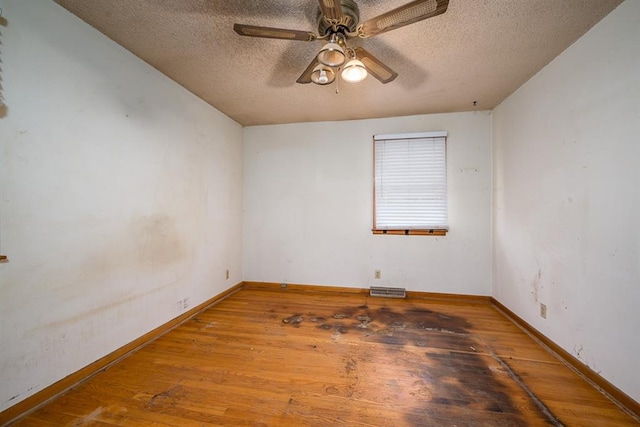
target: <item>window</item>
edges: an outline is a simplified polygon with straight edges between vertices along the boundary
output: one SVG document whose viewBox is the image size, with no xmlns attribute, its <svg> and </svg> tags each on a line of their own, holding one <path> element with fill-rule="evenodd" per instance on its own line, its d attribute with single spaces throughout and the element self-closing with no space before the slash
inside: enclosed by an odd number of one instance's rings
<svg viewBox="0 0 640 427">
<path fill-rule="evenodd" d="M 429 132 L 425 133 L 382 135 L 374 135 L 374 218 L 373 233 L 378 234 L 396 234 L 445 235 L 448 230 L 446 166 L 446 132 Z"/>
</svg>

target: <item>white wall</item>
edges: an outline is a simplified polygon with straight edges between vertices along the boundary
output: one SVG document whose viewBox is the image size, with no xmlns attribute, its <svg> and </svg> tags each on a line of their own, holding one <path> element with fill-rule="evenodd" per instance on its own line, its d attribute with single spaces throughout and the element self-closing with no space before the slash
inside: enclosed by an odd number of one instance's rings
<svg viewBox="0 0 640 427">
<path fill-rule="evenodd" d="M 350 287 L 393 286 L 422 291 L 488 295 L 490 291 L 490 256 L 491 118 L 488 111 L 355 121 L 295 124 L 244 128 L 244 222 L 243 267 L 245 280 L 328 285 Z M 450 233 L 446 237 L 372 235 L 372 136 L 376 134 L 447 130 Z M 381 280 L 374 280 L 375 269 L 381 270 Z"/>
<path fill-rule="evenodd" d="M 494 153 L 494 296 L 528 322 L 636 400 L 640 400 L 640 372 L 638 368 L 640 313 L 640 126 L 640 1 L 628 0 L 619 7 L 500 105 L 493 113 Z M 547 320 L 539 316 L 539 303 L 547 304 Z"/>
<path fill-rule="evenodd" d="M 0 252 L 9 256 L 9 262 L 0 265 L 0 411 L 8 407 L 179 315 L 188 308 L 176 304 L 186 298 L 191 308 L 241 281 L 242 173 L 242 127 L 238 125 L 49 0 L 1 0 L 0 5 L 8 24 L 0 28 L 3 93 L 8 107 L 6 117 L 0 119 L 1 216 L 0 229 Z M 225 269 L 231 269 L 231 279 L 225 280 Z"/>
</svg>

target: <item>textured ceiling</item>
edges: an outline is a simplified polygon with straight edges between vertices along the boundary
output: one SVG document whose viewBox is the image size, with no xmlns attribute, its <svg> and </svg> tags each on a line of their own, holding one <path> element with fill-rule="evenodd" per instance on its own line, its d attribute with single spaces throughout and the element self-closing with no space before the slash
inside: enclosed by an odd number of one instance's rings
<svg viewBox="0 0 640 427">
<path fill-rule="evenodd" d="M 324 43 L 242 37 L 233 32 L 233 23 L 239 23 L 316 32 L 318 0 L 54 0 L 59 4 L 236 121 L 245 126 L 284 123 L 359 119 L 492 109 L 617 6 L 623 0 L 450 0 L 447 13 L 366 39 L 349 39 L 349 46 L 362 46 L 398 73 L 398 79 L 384 85 L 370 76 L 362 83 L 321 86 L 295 83 Z M 362 22 L 404 4 L 409 0 L 357 0 Z"/>
</svg>

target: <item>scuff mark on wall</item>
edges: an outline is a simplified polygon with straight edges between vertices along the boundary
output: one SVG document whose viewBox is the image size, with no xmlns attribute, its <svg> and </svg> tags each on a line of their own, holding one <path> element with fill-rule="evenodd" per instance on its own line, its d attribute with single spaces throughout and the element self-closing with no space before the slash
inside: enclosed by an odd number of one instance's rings
<svg viewBox="0 0 640 427">
<path fill-rule="evenodd" d="M 536 276 L 535 277 L 532 282 L 531 289 L 531 293 L 534 297 L 534 302 L 539 302 L 540 280 L 541 280 L 542 272 L 540 268 L 541 267 L 538 267 L 538 271 Z"/>
<path fill-rule="evenodd" d="M 34 387 L 30 387 L 23 393 L 19 393 L 9 398 L 5 403 L 9 403 L 26 393 L 29 393 L 32 389 L 33 391 Z"/>
<path fill-rule="evenodd" d="M 74 325 L 80 325 L 79 330 L 82 335 L 87 335 L 87 339 L 95 333 L 95 329 L 100 319 L 103 319 L 106 313 L 113 313 L 119 310 L 123 307 L 132 305 L 138 301 L 144 301 L 149 300 L 150 296 L 156 294 L 162 295 L 169 288 L 175 286 L 173 282 L 149 290 L 145 292 L 139 292 L 125 297 L 121 297 L 111 302 L 103 304 L 97 307 L 79 312 L 72 316 L 50 321 L 26 333 L 25 337 L 31 336 L 41 329 L 46 329 L 50 331 L 58 330 L 58 328 L 68 328 Z M 61 339 L 54 339 L 55 342 L 66 340 L 66 336 L 63 332 Z"/>
<path fill-rule="evenodd" d="M 581 354 L 583 350 L 583 346 L 581 345 L 577 346 L 574 346 L 574 355 L 579 359 L 581 359 Z"/>
</svg>

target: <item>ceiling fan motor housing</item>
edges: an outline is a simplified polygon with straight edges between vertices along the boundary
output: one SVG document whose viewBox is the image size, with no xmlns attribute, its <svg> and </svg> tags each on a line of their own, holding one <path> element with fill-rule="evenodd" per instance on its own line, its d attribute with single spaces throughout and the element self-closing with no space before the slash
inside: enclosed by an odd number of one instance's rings
<svg viewBox="0 0 640 427">
<path fill-rule="evenodd" d="M 318 11 L 317 17 L 318 21 L 318 34 L 322 36 L 328 33 L 340 32 L 344 34 L 347 33 L 351 33 L 355 32 L 359 23 L 359 9 L 354 0 L 340 0 L 343 15 L 339 21 L 334 23 L 329 20 L 324 19 L 322 12 L 319 8 Z"/>
</svg>

